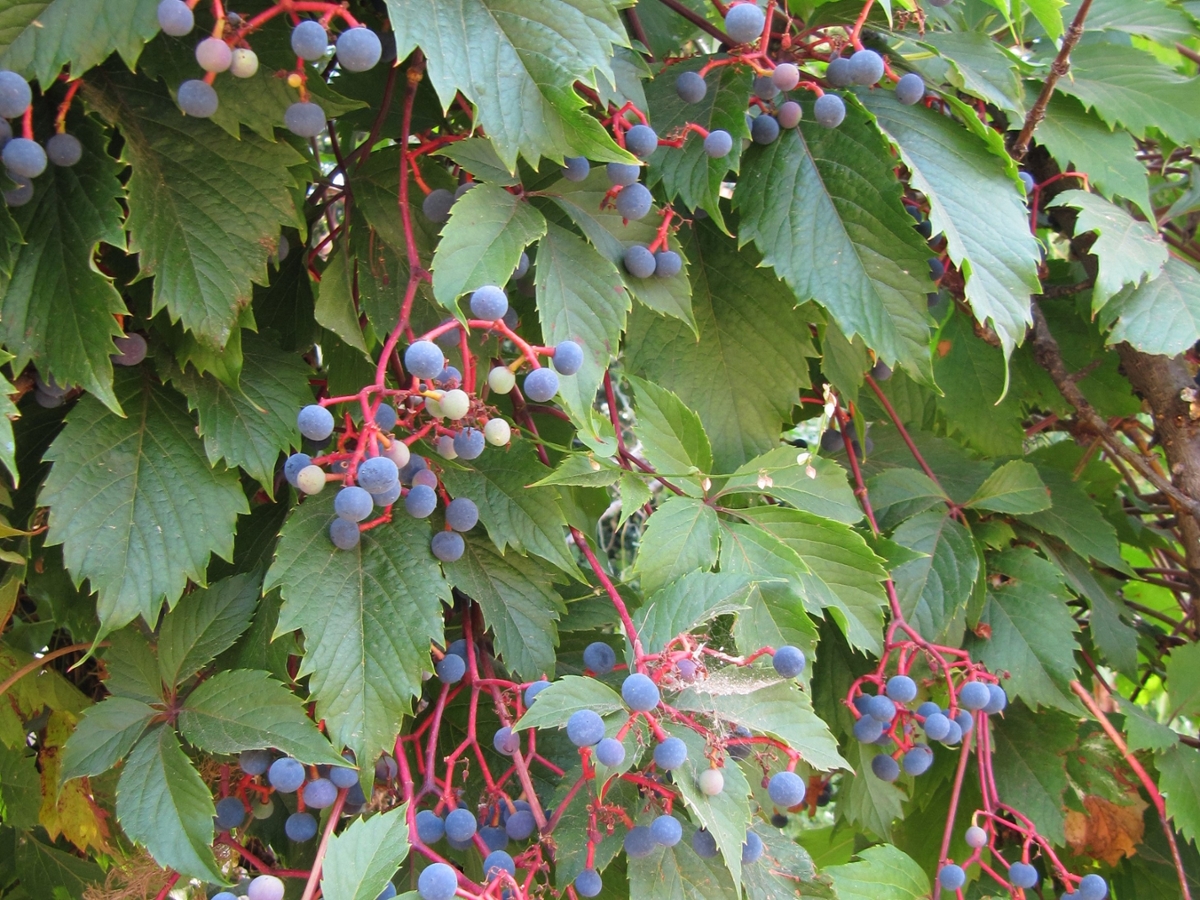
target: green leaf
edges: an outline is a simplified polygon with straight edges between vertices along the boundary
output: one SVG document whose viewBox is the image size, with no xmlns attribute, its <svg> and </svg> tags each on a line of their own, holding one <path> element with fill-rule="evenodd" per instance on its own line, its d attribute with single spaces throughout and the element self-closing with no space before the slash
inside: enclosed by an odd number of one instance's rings
<svg viewBox="0 0 1200 900">
<path fill-rule="evenodd" d="M 658 847 L 647 857 L 627 859 L 629 897 L 654 897 L 660 900 L 726 900 L 736 893 L 728 871 L 719 859 L 702 859 L 693 851 L 689 835 L 672 847 Z"/>
<path fill-rule="evenodd" d="M 1200 752 L 1194 748 L 1178 745 L 1155 759 L 1160 776 L 1159 787 L 1166 800 L 1167 815 L 1171 818 L 1179 832 L 1189 840 L 1200 843 Z"/>
<path fill-rule="evenodd" d="M 463 195 L 454 205 L 433 258 L 433 290 L 437 301 L 449 309 L 456 310 L 458 298 L 485 285 L 506 285 L 517 266 L 523 249 L 546 233 L 547 225 L 543 215 L 524 198 L 489 184 L 480 184 Z"/>
<path fill-rule="evenodd" d="M 1113 325 L 1106 343 L 1113 345 L 1125 341 L 1147 354 L 1174 356 L 1190 347 L 1194 336 L 1200 332 L 1200 274 L 1189 264 L 1177 258 L 1168 259 L 1162 273 L 1155 279 L 1138 287 L 1127 287 L 1107 303 L 1101 317 Z"/>
<path fill-rule="evenodd" d="M 1068 786 L 1065 755 L 1075 747 L 1077 739 L 1075 723 L 1068 717 L 1051 709 L 1032 712 L 1023 703 L 1013 703 L 1006 709 L 1002 722 L 992 718 L 993 747 L 992 765 L 997 787 L 1007 803 L 1031 818 L 1041 833 L 1057 845 L 1065 844 L 1064 825 L 1065 814 L 1064 794 Z"/>
<path fill-rule="evenodd" d="M 1070 207 L 1079 211 L 1075 228 L 1076 235 L 1094 231 L 1098 235 L 1089 252 L 1098 258 L 1098 273 L 1093 290 L 1092 311 L 1098 311 L 1127 285 L 1135 288 L 1158 277 L 1168 259 L 1168 248 L 1157 231 L 1144 222 L 1136 220 L 1122 208 L 1086 191 L 1072 190 L 1057 196 L 1052 205 Z"/>
<path fill-rule="evenodd" d="M 690 687 L 675 698 L 674 705 L 680 709 L 711 714 L 725 721 L 743 725 L 752 731 L 771 735 L 783 741 L 800 754 L 807 764 L 817 770 L 826 771 L 842 768 L 848 769 L 849 765 L 838 751 L 837 744 L 824 721 L 813 712 L 811 700 L 794 682 L 777 680 L 760 671 L 752 674 L 736 669 L 727 669 L 712 675 L 696 686 Z"/>
<path fill-rule="evenodd" d="M 133 628 L 125 628 L 111 634 L 108 639 L 110 645 L 103 655 L 107 675 L 105 686 L 111 694 L 154 704 L 163 702 L 163 686 L 156 657 L 140 630 Z"/>
<path fill-rule="evenodd" d="M 634 614 L 634 623 L 647 653 L 660 653 L 667 643 L 677 636 L 710 621 L 717 616 L 739 612 L 745 608 L 745 601 L 756 583 L 751 577 L 741 574 L 692 571 L 649 596 L 644 604 Z"/>
<path fill-rule="evenodd" d="M 776 269 L 800 299 L 812 298 L 827 309 L 848 340 L 857 335 L 889 365 L 903 363 L 912 373 L 927 370 L 929 332 L 926 293 L 932 289 L 926 262 L 929 252 L 902 206 L 900 186 L 893 175 L 894 161 L 881 135 L 857 104 L 850 103 L 842 126 L 831 130 L 806 120 L 766 147 L 752 147 L 745 155 L 733 202 L 742 215 L 738 235 L 739 242 L 753 241 L 762 253 L 764 263 Z M 756 323 L 781 323 L 783 316 L 755 316 Z M 769 329 L 759 329 L 760 341 Z"/>
<path fill-rule="evenodd" d="M 920 42 L 933 48 L 942 57 L 952 63 L 946 78 L 954 85 L 1019 117 L 1024 117 L 1023 94 L 1018 73 L 1020 62 L 1016 56 L 983 31 L 941 31 L 926 33 Z"/>
<path fill-rule="evenodd" d="M 825 872 L 833 881 L 839 900 L 918 900 L 927 896 L 930 891 L 929 881 L 924 871 L 907 855 L 890 844 L 869 847 L 856 854 L 857 861 L 827 868 Z"/>
<path fill-rule="evenodd" d="M 189 406 L 199 414 L 200 430 L 210 462 L 224 461 L 229 467 L 241 466 L 273 498 L 275 468 L 281 452 L 285 453 L 300 443 L 294 412 L 313 400 L 308 381 L 312 369 L 297 355 L 280 351 L 271 343 L 250 332 L 243 334 L 243 363 L 236 391 L 211 376 L 198 376 L 191 369 L 181 377 L 179 385 L 188 398 Z"/>
<path fill-rule="evenodd" d="M 1145 165 L 1137 158 L 1137 148 L 1133 137 L 1124 130 L 1113 131 L 1096 116 L 1086 110 L 1078 100 L 1056 92 L 1047 108 L 1047 115 L 1036 132 L 1037 141 L 1045 147 L 1064 169 L 1068 167 L 1088 174 L 1090 184 L 1112 200 L 1117 194 L 1135 204 L 1146 216 L 1152 213 Z"/>
<path fill-rule="evenodd" d="M 1092 109 L 1112 127 L 1121 126 L 1132 132 L 1136 138 L 1145 138 L 1148 129 L 1156 129 L 1177 142 L 1186 143 L 1200 134 L 1200 100 L 1196 92 L 1197 79 L 1184 77 L 1156 60 L 1151 54 L 1133 47 L 1110 43 L 1084 42 L 1071 53 L 1071 77 L 1060 82 L 1058 89 L 1080 100 L 1086 108 Z"/>
<path fill-rule="evenodd" d="M 161 724 L 146 735 L 137 745 L 126 761 L 117 785 L 116 813 L 121 827 L 130 839 L 144 846 L 161 866 L 169 867 L 186 876 L 223 885 L 224 878 L 212 854 L 215 808 L 209 789 L 186 756 L 173 730 Z"/>
<path fill-rule="evenodd" d="M 749 461 L 733 473 L 722 491 L 730 493 L 766 493 L 799 509 L 847 524 L 855 524 L 863 518 L 863 514 L 850 486 L 845 469 L 835 461 L 824 457 L 816 457 L 790 446 L 781 446 Z"/>
<path fill-rule="evenodd" d="M 77 131 L 85 150 L 76 167 L 51 166 L 36 182 L 33 201 L 13 211 L 24 237 L 9 278 L 0 279 L 7 287 L 0 302 L 0 338 L 16 356 L 12 369 L 17 373 L 32 359 L 44 373 L 49 370 L 61 385 L 81 385 L 118 414 L 121 408 L 113 391 L 112 338 L 123 333 L 113 314 L 126 312 L 124 302 L 107 277 L 96 270 L 92 257 L 101 240 L 122 249 L 126 243 L 119 200 L 124 194 L 117 177 L 121 168 L 106 154 L 105 139 L 94 126 L 84 126 Z"/>
<path fill-rule="evenodd" d="M 491 140 L 485 137 L 471 137 L 456 142 L 436 151 L 437 155 L 448 157 L 472 175 L 478 180 L 503 186 L 511 186 L 519 184 L 520 180 L 500 158 Z"/>
<path fill-rule="evenodd" d="M 1062 7 L 1066 5 L 1066 0 L 1024 0 L 1025 4 L 1034 15 L 1045 30 L 1051 41 L 1056 41 L 1063 36 L 1064 28 Z"/>
<path fill-rule="evenodd" d="M 1051 496 L 1051 508 L 1042 512 L 1020 515 L 1021 519 L 1032 526 L 1060 539 L 1075 552 L 1122 572 L 1128 573 L 1129 569 L 1122 557 L 1114 528 L 1101 514 L 1082 486 L 1072 478 L 1070 472 L 1046 465 L 1039 465 L 1038 471 Z"/>
<path fill-rule="evenodd" d="M 310 676 L 310 690 L 317 700 L 317 717 L 324 720 L 332 744 L 350 747 L 361 760 L 394 744 L 396 723 L 410 710 L 410 699 L 421 692 L 422 672 L 430 669 L 430 641 L 441 641 L 443 635 L 442 602 L 450 603 L 450 591 L 429 549 L 429 522 L 405 516 L 363 533 L 359 547 L 348 552 L 334 548 L 327 532 L 333 517 L 333 492 L 325 492 L 308 498 L 292 512 L 284 526 L 273 563 L 266 577 L 264 592 L 279 587 L 284 600 L 275 635 L 301 629 L 305 637 L 305 654 L 297 677 Z"/>
<path fill-rule="evenodd" d="M 60 777 L 63 782 L 74 778 L 97 775 L 109 770 L 128 754 L 158 711 L 143 702 L 119 696 L 111 696 L 100 703 L 88 708 L 64 747 Z"/>
<path fill-rule="evenodd" d="M 699 103 L 687 103 L 680 98 L 674 84 L 682 72 L 699 70 L 711 58 L 698 56 L 683 61 L 649 83 L 647 93 L 651 123 L 662 137 L 668 136 L 690 122 L 710 130 L 727 131 L 734 139 L 731 151 L 725 158 L 713 159 L 703 150 L 703 139 L 699 134 L 688 133 L 681 148 L 661 147 L 649 158 L 648 185 L 662 184 L 669 199 L 678 199 L 687 209 L 704 209 L 721 230 L 728 233 L 720 203 L 720 189 L 730 170 L 738 171 L 743 146 L 742 139 L 750 137 L 745 115 L 747 75 L 741 66 L 721 66 L 706 75 L 707 92 Z"/>
<path fill-rule="evenodd" d="M 881 522 L 890 521 L 897 522 L 930 508 L 947 502 L 948 498 L 936 483 L 920 470 L 900 467 L 886 469 L 867 481 L 867 485 L 872 505 Z"/>
<path fill-rule="evenodd" d="M 801 557 L 811 570 L 812 576 L 802 579 L 809 605 L 830 609 L 853 647 L 877 653 L 881 646 L 881 627 L 886 598 L 882 585 L 887 576 L 880 559 L 869 547 L 861 536 L 847 526 L 800 511 L 777 507 L 763 507 L 746 511 L 743 517 L 781 540 Z"/>
<path fill-rule="evenodd" d="M 1024 436 L 1019 401 L 1013 392 L 1006 393 L 1006 365 L 1003 351 L 987 344 L 975 335 L 971 321 L 965 314 L 955 313 L 942 330 L 938 351 L 934 359 L 934 374 L 939 384 L 952 385 L 952 389 L 937 398 L 937 409 L 946 421 L 947 429 L 975 449 L 988 456 L 1021 455 Z"/>
<path fill-rule="evenodd" d="M 406 820 L 407 803 L 353 823 L 347 829 L 331 838 L 321 873 L 321 894 L 329 900 L 375 900 L 391 879 L 409 853 L 409 834 Z"/>
<path fill-rule="evenodd" d="M 1125 717 L 1124 727 L 1127 737 L 1127 743 L 1130 750 L 1151 750 L 1155 752 L 1162 752 L 1170 749 L 1178 743 L 1179 735 L 1169 727 L 1152 718 L 1138 705 L 1120 697 L 1119 702 L 1120 708 Z"/>
<path fill-rule="evenodd" d="M 628 518 L 651 500 L 652 493 L 646 481 L 631 472 L 621 474 L 618 485 L 618 490 L 621 506 L 621 514 L 618 527 L 622 526 Z"/>
<path fill-rule="evenodd" d="M 105 871 L 91 859 L 85 860 L 39 841 L 28 833 L 18 835 L 16 840 L 15 857 L 16 870 L 22 886 L 30 895 L 59 899 L 63 890 L 73 900 L 83 900 L 84 891 L 104 885 Z"/>
<path fill-rule="evenodd" d="M 353 297 L 352 284 L 354 263 L 346 259 L 347 251 L 343 248 L 341 252 L 333 252 L 318 287 L 314 311 L 316 322 L 339 337 L 349 346 L 365 354 L 368 350 Z"/>
<path fill-rule="evenodd" d="M 455 497 L 468 497 L 478 505 L 481 520 L 494 544 L 502 553 L 510 547 L 520 553 L 532 553 L 545 559 L 569 574 L 578 575 L 578 569 L 564 539 L 565 517 L 560 506 L 560 494 L 555 487 L 528 487 L 545 472 L 530 443 L 522 441 L 505 452 L 485 453 L 472 463 L 474 470 L 448 469 L 443 473 L 443 481 Z"/>
<path fill-rule="evenodd" d="M 553 682 L 539 693 L 536 700 L 513 727 L 515 731 L 529 728 L 550 727 L 565 728 L 567 721 L 573 713 L 582 709 L 590 709 L 603 716 L 622 711 L 626 708 L 619 694 L 596 678 L 568 675 Z"/>
<path fill-rule="evenodd" d="M 563 155 L 584 156 L 593 160 L 628 160 L 585 106 L 585 101 L 569 87 L 577 81 L 594 89 L 600 79 L 613 83 L 610 63 L 615 47 L 628 45 L 616 0 L 546 0 L 516 13 L 501 0 L 449 0 L 433 6 L 410 0 L 387 0 L 388 13 L 396 35 L 397 59 L 405 59 L 418 45 L 426 54 L 428 76 L 445 109 L 449 109 L 459 91 L 476 107 L 475 121 L 491 139 L 504 166 L 514 172 L 518 153 L 535 166 L 542 155 L 558 161 Z"/>
<path fill-rule="evenodd" d="M 989 638 L 970 637 L 967 646 L 973 656 L 994 672 L 1008 671 L 1011 677 L 1005 687 L 1010 697 L 1020 698 L 1033 709 L 1045 704 L 1074 712 L 1076 706 L 1066 686 L 1076 675 L 1075 636 L 1078 628 L 1065 601 L 1061 574 L 1057 568 L 1028 549 L 1023 547 L 1000 554 L 989 569 L 1008 578 L 1000 587 L 989 589 L 980 622 L 990 628 Z"/>
<path fill-rule="evenodd" d="M 116 396 L 128 417 L 117 417 L 92 396 L 84 396 L 67 416 L 67 425 L 44 455 L 54 465 L 42 488 L 38 503 L 51 507 L 48 544 L 63 544 L 65 561 L 77 586 L 86 578 L 98 593 L 97 608 L 103 632 L 119 627 L 141 615 L 149 622 L 155 621 L 163 600 L 173 606 L 189 580 L 203 585 L 210 555 L 231 557 L 236 516 L 249 510 L 235 473 L 210 469 L 182 396 L 151 381 L 147 372 L 129 371 L 118 376 L 114 384 Z"/>
<path fill-rule="evenodd" d="M 1187 644 L 1173 649 L 1166 660 L 1167 685 L 1170 715 L 1169 720 L 1181 715 L 1188 716 L 1200 715 L 1200 644 Z"/>
<path fill-rule="evenodd" d="M 1049 509 L 1051 504 L 1047 489 L 1034 466 L 1021 460 L 1013 460 L 993 471 L 965 505 L 974 508 L 1009 514 L 1030 514 Z"/>
<path fill-rule="evenodd" d="M 930 510 L 907 520 L 892 534 L 892 541 L 925 555 L 896 567 L 892 573 L 902 610 L 908 621 L 927 639 L 937 641 L 948 638 L 955 644 L 961 635 L 961 614 L 966 610 L 979 574 L 980 560 L 969 531 L 944 510 Z M 956 624 L 959 631 L 957 635 L 950 634 Z"/>
<path fill-rule="evenodd" d="M 606 487 L 613 485 L 626 472 L 608 459 L 597 459 L 593 452 L 588 451 L 564 456 L 558 467 L 548 475 L 534 482 L 532 486 L 552 485 L 561 486 Z"/>
<path fill-rule="evenodd" d="M 668 476 L 705 474 L 711 471 L 713 463 L 712 449 L 699 416 L 670 391 L 645 380 L 629 376 L 635 395 L 636 431 L 646 458 L 660 474 Z M 684 479 L 683 489 L 695 497 L 703 493 L 698 482 L 692 479 Z"/>
<path fill-rule="evenodd" d="M 945 234 L 949 256 L 965 278 L 965 294 L 978 321 L 992 324 L 1007 353 L 1024 340 L 1025 333 L 1032 321 L 1028 296 L 1040 290 L 1037 269 L 1040 258 L 1039 242 L 1029 231 L 1028 212 L 1007 163 L 994 156 L 985 144 L 949 118 L 922 105 L 904 106 L 894 99 L 893 91 L 863 91 L 860 98 L 875 117 L 885 135 L 895 144 L 910 173 L 910 183 L 928 198 L 933 232 Z"/>
<path fill-rule="evenodd" d="M 671 496 L 659 505 L 649 520 L 643 533 L 635 565 L 643 593 L 648 596 L 694 570 L 710 571 L 715 564 L 719 546 L 719 524 L 717 514 L 713 508 L 699 500 L 686 497 Z"/>
<path fill-rule="evenodd" d="M 464 555 L 456 562 L 443 565 L 449 582 L 480 605 L 486 623 L 493 631 L 497 651 L 509 670 L 530 679 L 543 674 L 554 675 L 558 640 L 557 622 L 567 609 L 553 587 L 562 577 L 535 559 L 514 553 L 504 554 L 497 551 L 492 543 L 474 535 L 467 535 Z"/>
<path fill-rule="evenodd" d="M 21 743 L 10 747 L 0 740 L 0 804 L 3 808 L 5 825 L 19 829 L 33 829 L 38 825 L 41 796 L 40 776 L 36 764 L 36 756 Z"/>
<path fill-rule="evenodd" d="M 338 765 L 344 763 L 307 715 L 300 699 L 266 672 L 251 670 L 224 670 L 203 681 L 187 698 L 179 717 L 180 730 L 190 743 L 212 753 L 231 753 L 273 747 L 305 763 Z"/>
<path fill-rule="evenodd" d="M 549 346 L 565 340 L 576 341 L 584 351 L 584 364 L 574 377 L 560 379 L 559 398 L 573 415 L 576 422 L 590 422 L 589 415 L 596 392 L 610 363 L 618 352 L 631 304 L 630 294 L 623 286 L 621 274 L 613 263 L 582 240 L 557 225 L 549 224 L 537 250 L 536 279 L 537 305 L 543 338 Z"/>
<path fill-rule="evenodd" d="M 207 120 L 182 116 L 177 106 L 156 87 L 146 81 L 115 77 L 90 79 L 84 95 L 120 131 L 125 140 L 121 159 L 133 168 L 128 184 L 130 251 L 138 253 L 142 277 L 154 276 L 153 313 L 167 308 L 172 321 L 180 321 L 202 341 L 218 348 L 224 347 L 252 297 L 252 284 L 267 284 L 267 259 L 277 244 L 281 226 L 295 224 L 296 214 L 289 168 L 301 162 L 301 157 L 287 142 L 270 142 L 250 133 L 238 140 Z"/>
<path fill-rule="evenodd" d="M 64 65 L 70 64 L 75 77 L 98 65 L 116 50 L 132 70 L 145 44 L 159 32 L 156 0 L 104 0 L 99 4 L 91 0 L 5 0 L 0 6 L 0 66 L 19 72 L 28 79 L 36 78 L 43 87 L 50 85 Z"/>
<path fill-rule="evenodd" d="M 874 776 L 871 770 L 871 761 L 879 751 L 878 747 L 857 743 L 852 751 L 857 767 L 856 773 L 849 781 L 848 798 L 846 802 L 846 815 L 850 821 L 869 833 L 884 839 L 891 839 L 893 822 L 903 817 L 905 794 L 895 783 L 886 782 Z M 844 778 L 841 789 L 845 790 Z"/>
<path fill-rule="evenodd" d="M 684 405 L 698 413 L 712 444 L 716 470 L 724 473 L 777 446 L 781 429 L 798 397 L 798 389 L 809 384 L 807 357 L 815 356 L 806 316 L 794 311 L 795 299 L 784 284 L 760 266 L 757 254 L 720 234 L 712 224 L 701 224 L 692 230 L 685 248 L 694 262 L 690 274 L 694 284 L 692 306 L 699 333 L 698 342 L 683 322 L 657 316 L 638 307 L 631 318 L 625 351 L 628 369 L 678 396 Z"/>
</svg>

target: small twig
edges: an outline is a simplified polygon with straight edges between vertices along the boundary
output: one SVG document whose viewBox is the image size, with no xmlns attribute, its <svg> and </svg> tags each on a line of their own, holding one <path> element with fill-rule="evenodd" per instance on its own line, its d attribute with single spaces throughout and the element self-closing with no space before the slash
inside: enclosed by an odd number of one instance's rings
<svg viewBox="0 0 1200 900">
<path fill-rule="evenodd" d="M 333 806 L 313 862 L 310 874 L 303 893 L 301 900 L 312 900 L 319 884 L 322 870 L 322 863 L 335 828 L 340 818 L 348 791 L 347 787 L 339 790 L 338 795 Z"/>
<path fill-rule="evenodd" d="M 1069 55 L 1082 36 L 1084 29 L 1084 22 L 1092 4 L 1092 0 L 1083 0 L 1064 38 L 1062 46 L 1053 63 L 1037 101 L 1027 114 L 1023 127 L 1011 150 L 1011 156 L 1019 162 L 1024 159 L 1036 128 L 1045 117 L 1047 107 L 1059 79 L 1069 71 Z"/>
<path fill-rule="evenodd" d="M 725 50 L 735 45 L 728 35 L 701 16 L 677 0 L 658 0 L 663 4 L 677 13 L 705 32 L 717 39 Z"/>
<path fill-rule="evenodd" d="M 4 694 L 18 681 L 25 676 L 39 669 L 47 663 L 70 653 L 88 649 L 92 647 L 91 643 L 83 642 L 60 648 L 35 659 L 19 669 L 8 678 L 0 684 L 0 695 Z M 106 641 L 94 645 L 98 647 L 106 647 L 110 644 Z"/>
<path fill-rule="evenodd" d="M 635 38 L 642 44 L 645 49 L 645 55 L 649 62 L 654 62 L 655 58 L 648 37 L 635 9 L 632 6 L 624 10 L 631 30 Z"/>
</svg>

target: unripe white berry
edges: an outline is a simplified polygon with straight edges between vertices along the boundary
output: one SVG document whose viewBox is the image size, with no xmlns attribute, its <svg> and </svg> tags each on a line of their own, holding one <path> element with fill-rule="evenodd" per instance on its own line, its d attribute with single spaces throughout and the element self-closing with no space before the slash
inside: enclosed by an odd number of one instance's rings
<svg viewBox="0 0 1200 900">
<path fill-rule="evenodd" d="M 496 418 L 488 421 L 483 429 L 485 439 L 491 444 L 495 446 L 502 446 L 508 443 L 511 438 L 511 429 L 507 421 L 501 418 Z"/>
<path fill-rule="evenodd" d="M 720 769 L 711 768 L 702 772 L 698 778 L 698 785 L 702 793 L 708 796 L 715 796 L 721 793 L 724 787 L 724 778 Z"/>
<path fill-rule="evenodd" d="M 512 390 L 516 382 L 515 375 L 507 367 L 501 366 L 497 366 L 490 371 L 488 375 L 488 384 L 490 389 L 497 394 L 507 394 Z"/>
</svg>

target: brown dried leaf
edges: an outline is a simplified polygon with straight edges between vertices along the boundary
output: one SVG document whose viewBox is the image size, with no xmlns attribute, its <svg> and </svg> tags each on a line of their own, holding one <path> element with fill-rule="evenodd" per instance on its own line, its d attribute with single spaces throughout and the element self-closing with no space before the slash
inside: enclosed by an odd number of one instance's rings
<svg viewBox="0 0 1200 900">
<path fill-rule="evenodd" d="M 1093 856 L 1114 867 L 1124 856 L 1133 857 L 1144 834 L 1143 812 L 1148 805 L 1135 794 L 1130 794 L 1128 805 L 1119 805 L 1097 796 L 1086 796 L 1083 801 L 1086 812 L 1071 811 L 1067 813 L 1064 828 L 1067 841 L 1075 854 Z"/>
</svg>

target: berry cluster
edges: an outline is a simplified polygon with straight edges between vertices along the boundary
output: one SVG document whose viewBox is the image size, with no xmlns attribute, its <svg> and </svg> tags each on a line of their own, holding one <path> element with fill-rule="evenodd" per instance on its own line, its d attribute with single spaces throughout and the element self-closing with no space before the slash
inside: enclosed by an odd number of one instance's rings
<svg viewBox="0 0 1200 900">
<path fill-rule="evenodd" d="M 336 64 L 345 71 L 360 72 L 373 68 L 382 57 L 383 49 L 379 36 L 357 22 L 341 4 L 310 4 L 324 9 L 319 19 L 301 19 L 293 26 L 290 42 L 297 59 L 296 70 L 288 78 L 288 84 L 299 90 L 299 99 L 285 111 L 284 124 L 293 134 L 312 139 L 326 129 L 326 114 L 310 97 L 307 90 L 307 64 L 324 60 L 329 53 L 330 37 L 328 29 L 334 18 L 340 18 L 348 27 L 335 38 Z M 278 4 L 247 21 L 234 15 L 218 17 L 212 34 L 199 42 L 195 49 L 196 62 L 206 74 L 201 78 L 183 81 L 177 92 L 177 101 L 184 114 L 208 119 L 217 112 L 220 99 L 212 84 L 217 74 L 227 72 L 237 78 L 251 78 L 259 71 L 259 59 L 247 41 L 248 36 L 272 18 L 287 11 L 291 4 Z M 192 8 L 183 0 L 161 0 L 157 10 L 158 21 L 165 34 L 180 37 L 190 34 L 195 24 Z"/>
<path fill-rule="evenodd" d="M 512 427 L 475 392 L 475 359 L 467 343 L 468 329 L 491 332 L 512 342 L 519 354 L 511 365 L 495 365 L 485 377 L 488 391 L 506 395 L 516 388 L 516 372 L 527 363 L 530 369 L 523 382 L 524 397 L 540 404 L 551 400 L 559 391 L 559 376 L 575 375 L 584 363 L 583 348 L 570 339 L 551 347 L 533 347 L 520 338 L 505 321 L 510 312 L 506 294 L 499 286 L 485 285 L 471 295 L 469 305 L 472 316 L 464 327 L 454 319 L 411 341 L 402 358 L 410 382 L 407 388 L 391 389 L 383 385 L 382 362 L 376 383 L 351 396 L 327 398 L 301 409 L 296 420 L 300 432 L 318 451 L 331 445 L 338 426 L 330 407 L 346 404 L 362 417 L 357 424 L 350 410 L 346 410 L 334 450 L 323 454 L 295 453 L 283 465 L 286 480 L 306 496 L 321 492 L 328 481 L 342 482 L 334 501 L 336 517 L 329 528 L 332 542 L 341 550 L 352 550 L 359 544 L 361 532 L 390 521 L 394 504 L 403 499 L 405 512 L 416 518 L 428 518 L 444 501 L 446 529 L 432 537 L 432 553 L 444 563 L 460 559 L 466 547 L 462 534 L 475 526 L 480 516 L 476 503 L 465 497 L 450 499 L 427 458 L 412 452 L 411 445 L 426 438 L 443 459 L 477 459 L 488 444 L 503 446 L 511 441 Z M 446 336 L 457 337 L 465 372 L 449 364 L 436 339 Z M 550 366 L 541 366 L 538 355 L 549 357 Z"/>
<path fill-rule="evenodd" d="M 79 139 L 65 131 L 65 108 L 56 120 L 56 131 L 46 142 L 44 147 L 33 139 L 32 116 L 32 91 L 30 85 L 20 74 L 7 70 L 0 70 L 0 158 L 4 165 L 6 176 L 16 185 L 3 193 L 7 206 L 18 207 L 27 204 L 33 197 L 33 180 L 45 171 L 49 161 L 60 167 L 75 166 L 83 156 L 83 147 Z M 10 119 L 23 119 L 21 136 L 15 136 Z"/>
</svg>

